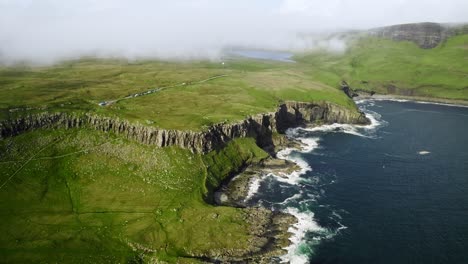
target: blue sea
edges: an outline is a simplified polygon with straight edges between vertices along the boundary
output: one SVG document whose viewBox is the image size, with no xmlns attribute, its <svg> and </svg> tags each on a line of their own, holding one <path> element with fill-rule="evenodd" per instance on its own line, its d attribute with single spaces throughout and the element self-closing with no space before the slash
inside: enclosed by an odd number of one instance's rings
<svg viewBox="0 0 468 264">
<path fill-rule="evenodd" d="M 348 125 L 329 125 L 307 129 L 293 129 L 288 132 L 288 136 L 304 143 L 302 149 L 287 149 L 278 153 L 278 157 L 296 161 L 303 169 L 289 175 L 266 175 L 261 181 L 254 183 L 259 188 L 253 188 L 249 203 L 288 212 L 296 216 L 300 221 L 289 229 L 293 234 L 291 246 L 287 248 L 288 254 L 281 257 L 282 262 L 301 263 L 460 263 L 468 263 L 468 108 L 410 102 L 386 101 L 361 101 L 358 106 L 372 119 L 372 124 L 364 127 Z"/>
</svg>

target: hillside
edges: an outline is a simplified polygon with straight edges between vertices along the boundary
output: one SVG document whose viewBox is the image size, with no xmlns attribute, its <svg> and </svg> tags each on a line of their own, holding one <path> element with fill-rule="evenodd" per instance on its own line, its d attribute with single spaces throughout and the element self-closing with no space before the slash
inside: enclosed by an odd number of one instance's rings
<svg viewBox="0 0 468 264">
<path fill-rule="evenodd" d="M 460 24 L 444 24 L 425 22 L 427 23 L 417 23 L 396 25 L 372 29 L 368 31 L 368 34 L 375 37 L 390 39 L 396 41 L 411 41 L 418 45 L 420 48 L 427 49 L 435 48 L 440 44 L 444 42 L 449 38 L 457 35 L 468 34 L 468 25 Z"/>
<path fill-rule="evenodd" d="M 441 42 L 437 47 L 430 49 L 422 49 L 412 42 L 406 41 L 394 41 L 384 38 L 362 36 L 351 41 L 347 50 L 344 54 L 329 53 L 322 50 L 307 54 L 299 55 L 295 58 L 306 66 L 310 75 L 315 79 L 326 84 L 335 86 L 343 80 L 347 81 L 353 88 L 385 94 L 389 94 L 457 100 L 468 100 L 468 35 L 463 34 L 450 37 L 445 41 Z"/>
<path fill-rule="evenodd" d="M 155 148 L 130 142 L 114 135 L 81 129 L 74 130 L 36 131 L 0 141 L 0 176 L 2 183 L 0 190 L 0 204 L 2 219 L 0 244 L 2 260 L 9 263 L 40 262 L 105 263 L 150 261 L 156 259 L 170 261 L 184 261 L 184 255 L 193 261 L 204 256 L 210 257 L 219 254 L 229 255 L 228 250 L 238 250 L 237 255 L 256 251 L 255 246 L 262 246 L 262 241 L 254 242 L 256 238 L 249 233 L 248 211 L 226 207 L 214 207 L 204 202 L 206 170 L 203 157 L 177 148 Z M 236 163 L 265 157 L 265 153 L 249 140 L 242 140 L 231 143 L 230 147 L 238 149 Z"/>
</svg>

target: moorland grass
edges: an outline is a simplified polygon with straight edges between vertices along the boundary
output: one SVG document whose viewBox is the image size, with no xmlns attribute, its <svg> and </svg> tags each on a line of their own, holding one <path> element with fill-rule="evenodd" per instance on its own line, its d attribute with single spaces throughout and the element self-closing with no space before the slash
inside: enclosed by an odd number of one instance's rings
<svg viewBox="0 0 468 264">
<path fill-rule="evenodd" d="M 253 139 L 240 139 L 232 141 L 221 153 L 210 153 L 204 156 L 176 148 L 155 148 L 128 141 L 112 134 L 82 129 L 78 130 L 35 131 L 0 141 L 0 211 L 2 222 L 0 226 L 0 259 L 7 263 L 56 263 L 118 263 L 154 259 L 175 262 L 182 258 L 227 250 L 246 249 L 249 236 L 243 210 L 237 208 L 213 206 L 204 202 L 209 189 L 224 179 L 239 163 L 246 163 L 266 157 L 266 153 L 257 147 Z"/>
<path fill-rule="evenodd" d="M 367 37 L 358 39 L 351 42 L 348 50 L 343 54 L 333 54 L 321 51 L 308 54 L 297 55 L 296 59 L 301 63 L 309 66 L 308 74 L 312 75 L 316 80 L 332 86 L 345 79 L 352 87 L 387 94 L 394 94 L 431 97 L 438 98 L 468 100 L 468 35 L 458 35 L 450 38 L 433 49 L 422 49 L 412 42 L 397 42 L 385 39 Z"/>
<path fill-rule="evenodd" d="M 281 101 L 288 100 L 308 101 L 325 100 L 349 107 L 354 107 L 353 103 L 338 90 L 313 80 L 299 64 L 239 59 L 231 59 L 224 64 L 213 62 L 176 62 L 142 61 L 132 62 L 116 60 L 83 59 L 46 67 L 5 67 L 0 69 L 0 118 L 4 119 L 13 118 L 33 112 L 54 111 L 92 112 L 110 117 L 118 117 L 128 120 L 168 129 L 200 130 L 209 125 L 223 121 L 237 121 L 253 114 L 273 111 Z M 147 91 L 154 88 L 172 86 L 179 84 L 186 84 L 169 88 L 147 95 L 120 101 L 104 107 L 98 106 L 100 102 L 118 100 L 130 95 Z M 220 75 L 227 76 L 200 83 L 196 82 Z"/>
</svg>

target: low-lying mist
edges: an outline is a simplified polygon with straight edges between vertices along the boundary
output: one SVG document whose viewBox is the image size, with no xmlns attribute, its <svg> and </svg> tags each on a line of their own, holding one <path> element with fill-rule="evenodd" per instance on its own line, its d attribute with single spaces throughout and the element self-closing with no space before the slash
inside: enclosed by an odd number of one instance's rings
<svg viewBox="0 0 468 264">
<path fill-rule="evenodd" d="M 0 62 L 6 64 L 25 62 L 40 64 L 49 64 L 60 60 L 78 58 L 82 56 L 111 57 L 121 57 L 129 59 L 151 58 L 184 60 L 189 59 L 219 59 L 225 47 L 237 47 L 294 51 L 302 51 L 317 48 L 338 52 L 345 50 L 346 44 L 342 38 L 334 37 L 322 38 L 333 32 L 339 32 L 351 29 L 362 29 L 400 23 L 427 21 L 442 22 L 461 22 L 468 16 L 468 1 L 446 0 L 443 5 L 434 0 L 364 1 L 339 0 L 325 1 L 309 0 L 261 0 L 257 1 L 187 0 L 160 1 L 140 0 L 127 1 L 121 0 L 71 0 L 67 1 L 51 0 L 0 0 Z"/>
</svg>

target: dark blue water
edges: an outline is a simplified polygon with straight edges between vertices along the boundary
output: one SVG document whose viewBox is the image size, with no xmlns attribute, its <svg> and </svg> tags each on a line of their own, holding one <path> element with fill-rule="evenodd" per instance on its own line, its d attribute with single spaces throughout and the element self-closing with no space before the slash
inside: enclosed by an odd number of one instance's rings
<svg viewBox="0 0 468 264">
<path fill-rule="evenodd" d="M 295 263 L 468 263 L 468 108 L 406 102 L 381 101 L 377 102 L 366 102 L 360 105 L 379 120 L 377 126 L 361 129 L 345 126 L 320 129 L 313 131 L 296 131 L 293 136 L 318 142 L 318 146 L 311 151 L 293 152 L 289 157 L 305 161 L 312 168 L 293 184 L 278 181 L 278 177 L 267 177 L 262 183 L 259 191 L 251 202 L 283 210 L 295 208 L 293 212 L 303 217 L 302 224 L 296 226 L 296 233 L 304 232 L 301 240 L 286 258 Z"/>
</svg>

